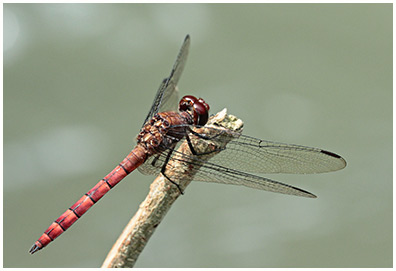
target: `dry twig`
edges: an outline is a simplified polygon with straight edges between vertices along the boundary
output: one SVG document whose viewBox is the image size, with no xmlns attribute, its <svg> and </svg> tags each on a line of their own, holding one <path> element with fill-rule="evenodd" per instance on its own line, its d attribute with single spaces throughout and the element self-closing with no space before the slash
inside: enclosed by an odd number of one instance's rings
<svg viewBox="0 0 396 271">
<path fill-rule="evenodd" d="M 141 204 L 138 211 L 130 221 L 120 236 L 107 256 L 102 266 L 103 268 L 124 267 L 133 267 L 138 257 L 142 251 L 156 228 L 160 223 L 174 202 L 180 195 L 179 189 L 160 174 L 151 185 L 149 193 L 146 198 Z M 169 162 L 167 169 L 172 168 L 166 174 L 184 190 L 192 180 L 195 173 L 199 168 L 199 166 L 190 167 L 188 163 L 178 161 L 176 154 L 173 159 Z M 211 136 L 210 132 L 205 127 L 214 125 L 218 129 L 226 128 L 224 131 L 241 131 L 243 125 L 242 121 L 231 115 L 227 115 L 226 108 L 211 118 L 206 126 L 199 132 Z M 206 153 L 218 148 L 224 148 L 226 143 L 234 138 L 235 134 L 230 134 L 224 133 L 226 140 L 222 141 L 221 145 L 216 141 L 196 139 L 192 140 L 194 147 L 198 153 Z M 190 149 L 185 141 L 177 151 L 181 153 L 191 155 Z M 217 153 L 213 151 L 211 154 L 198 157 L 202 160 L 208 160 Z"/>
</svg>

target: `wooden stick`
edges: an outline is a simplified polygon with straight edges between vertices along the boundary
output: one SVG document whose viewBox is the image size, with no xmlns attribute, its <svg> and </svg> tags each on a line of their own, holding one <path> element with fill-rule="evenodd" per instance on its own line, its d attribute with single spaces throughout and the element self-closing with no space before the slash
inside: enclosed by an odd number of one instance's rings
<svg viewBox="0 0 396 271">
<path fill-rule="evenodd" d="M 138 211 L 130 221 L 108 254 L 101 268 L 129 267 L 133 267 L 138 257 L 144 248 L 154 231 L 163 219 L 170 208 L 175 201 L 180 195 L 179 189 L 161 174 L 151 184 L 149 193 L 146 198 L 141 204 Z M 194 174 L 199 169 L 199 165 L 191 167 L 190 163 L 177 161 L 178 152 L 185 154 L 192 155 L 187 142 L 183 142 L 174 157 L 168 163 L 166 174 L 171 180 L 179 184 L 180 188 L 184 191 L 188 185 L 193 179 Z M 226 108 L 209 119 L 208 124 L 196 132 L 203 133 L 209 137 L 214 135 L 212 130 L 205 129 L 205 127 L 213 127 L 227 131 L 240 132 L 243 126 L 243 122 L 232 115 L 227 115 Z M 217 141 L 204 140 L 197 137 L 191 140 L 195 150 L 199 153 L 206 153 L 220 148 L 224 148 L 226 144 L 234 138 L 236 134 L 230 134 L 224 133 L 221 143 Z M 211 154 L 199 156 L 199 159 L 206 161 L 219 152 L 212 152 Z"/>
</svg>

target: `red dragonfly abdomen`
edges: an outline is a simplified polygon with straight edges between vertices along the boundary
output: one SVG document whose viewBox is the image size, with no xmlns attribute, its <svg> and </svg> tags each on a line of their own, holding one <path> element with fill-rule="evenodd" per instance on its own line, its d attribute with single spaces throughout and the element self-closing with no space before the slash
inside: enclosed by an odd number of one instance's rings
<svg viewBox="0 0 396 271">
<path fill-rule="evenodd" d="M 146 149 L 140 144 L 130 152 L 126 158 L 105 177 L 101 180 L 89 191 L 57 219 L 50 226 L 44 233 L 35 243 L 29 251 L 32 254 L 46 246 L 70 227 L 101 198 L 112 188 L 130 173 L 143 163 L 147 157 Z"/>
</svg>

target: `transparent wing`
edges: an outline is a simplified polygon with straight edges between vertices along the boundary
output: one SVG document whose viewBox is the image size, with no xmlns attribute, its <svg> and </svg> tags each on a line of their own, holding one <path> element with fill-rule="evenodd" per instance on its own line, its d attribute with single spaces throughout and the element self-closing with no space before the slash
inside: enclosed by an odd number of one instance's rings
<svg viewBox="0 0 396 271">
<path fill-rule="evenodd" d="M 226 145 L 224 148 L 220 149 L 216 155 L 210 159 L 210 162 L 225 167 L 241 171 L 256 173 L 291 173 L 304 174 L 329 172 L 339 170 L 346 166 L 346 161 L 337 154 L 317 148 L 309 147 L 298 145 L 281 143 L 263 140 L 233 132 L 211 127 L 205 127 L 207 134 L 192 133 L 188 132 L 188 136 L 193 140 L 206 140 L 210 133 L 210 141 L 219 142 L 227 140 L 227 144 L 217 144 L 220 145 Z M 225 137 L 221 135 L 225 133 L 232 134 L 233 140 L 230 141 Z M 191 130 L 194 130 L 192 126 Z"/>
<path fill-rule="evenodd" d="M 245 186 L 251 188 L 263 190 L 273 192 L 285 194 L 305 197 L 316 198 L 314 194 L 304 190 L 296 187 L 259 176 L 254 175 L 224 167 L 211 163 L 207 163 L 194 175 L 194 180 L 208 182 L 212 182 L 219 183 Z"/>
<path fill-rule="evenodd" d="M 341 157 L 334 153 L 317 148 L 309 147 L 298 145 L 273 142 L 259 139 L 244 135 L 240 135 L 239 137 L 229 142 L 223 151 L 211 159 L 211 162 L 221 165 L 226 165 L 231 168 L 249 172 L 266 173 L 291 173 L 304 174 L 329 172 L 339 170 L 346 166 L 346 161 Z"/>
<path fill-rule="evenodd" d="M 311 193 L 296 187 L 295 187 L 266 178 L 246 173 L 218 165 L 199 158 L 199 156 L 191 156 L 174 150 L 170 160 L 167 165 L 166 169 L 167 175 L 172 176 L 178 175 L 178 171 L 185 175 L 186 167 L 174 166 L 187 163 L 188 165 L 188 170 L 194 174 L 193 180 L 226 184 L 239 185 L 262 190 L 285 194 L 306 197 L 315 198 L 316 196 Z M 139 169 L 143 174 L 159 174 L 166 159 L 167 153 L 165 152 L 149 158 Z"/>
<path fill-rule="evenodd" d="M 161 84 L 158 90 L 150 110 L 143 124 L 143 125 L 157 113 L 164 111 L 178 111 L 178 106 L 179 98 L 178 96 L 177 85 L 184 68 L 187 59 L 190 43 L 190 37 L 191 36 L 187 35 L 180 50 L 171 72 L 170 76 L 164 79 Z"/>
</svg>

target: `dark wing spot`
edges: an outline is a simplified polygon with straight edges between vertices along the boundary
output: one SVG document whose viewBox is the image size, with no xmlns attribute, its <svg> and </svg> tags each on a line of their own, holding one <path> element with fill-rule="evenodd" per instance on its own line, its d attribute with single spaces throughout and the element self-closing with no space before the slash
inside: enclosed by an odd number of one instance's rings
<svg viewBox="0 0 396 271">
<path fill-rule="evenodd" d="M 328 155 L 336 158 L 339 159 L 342 157 L 334 153 L 328 151 L 322 150 L 321 151 L 321 152 Z"/>
</svg>

